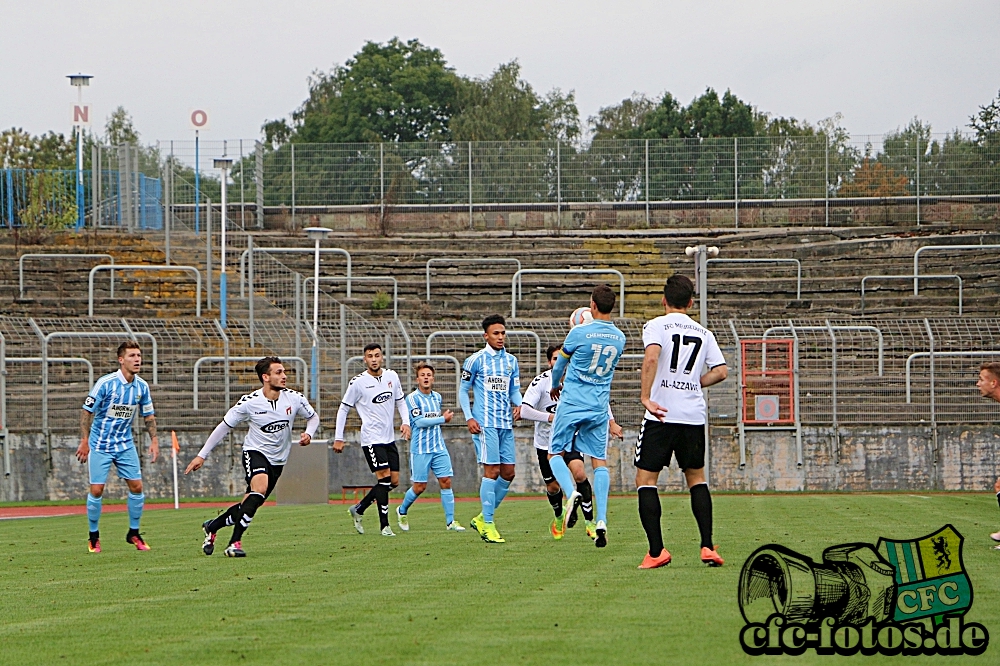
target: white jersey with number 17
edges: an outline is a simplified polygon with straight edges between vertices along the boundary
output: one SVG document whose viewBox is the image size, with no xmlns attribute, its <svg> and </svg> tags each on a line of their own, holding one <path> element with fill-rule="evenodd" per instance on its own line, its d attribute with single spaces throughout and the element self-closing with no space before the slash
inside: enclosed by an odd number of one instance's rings
<svg viewBox="0 0 1000 666">
<path fill-rule="evenodd" d="M 646 322 L 643 331 L 643 346 L 657 345 L 661 346 L 655 378 L 650 395 L 652 401 L 667 409 L 665 422 L 694 425 L 704 425 L 706 417 L 706 405 L 700 380 L 707 370 L 727 364 L 713 333 L 683 313 L 671 313 Z M 658 420 L 646 410 L 644 419 Z"/>
</svg>

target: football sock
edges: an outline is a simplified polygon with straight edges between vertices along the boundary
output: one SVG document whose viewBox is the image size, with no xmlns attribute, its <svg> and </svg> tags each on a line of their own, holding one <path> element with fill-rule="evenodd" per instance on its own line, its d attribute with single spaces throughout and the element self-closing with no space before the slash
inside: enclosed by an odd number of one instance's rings
<svg viewBox="0 0 1000 666">
<path fill-rule="evenodd" d="M 563 512 L 562 504 L 563 498 L 563 494 L 561 490 L 558 490 L 554 493 L 547 493 L 547 498 L 557 518 L 561 516 Z"/>
<path fill-rule="evenodd" d="M 129 491 L 127 499 L 127 505 L 130 529 L 138 530 L 139 528 L 144 506 L 144 494 L 134 494 Z"/>
<path fill-rule="evenodd" d="M 640 519 L 647 537 L 649 545 L 649 553 L 656 558 L 664 548 L 662 537 L 660 521 L 661 517 L 661 509 L 656 486 L 640 486 L 638 490 L 638 502 Z"/>
<path fill-rule="evenodd" d="M 997 496 L 998 504 L 1000 504 L 1000 493 L 997 493 Z"/>
<path fill-rule="evenodd" d="M 365 510 L 373 503 L 376 501 L 378 490 L 378 480 L 376 480 L 376 485 L 374 485 L 362 499 L 362 500 L 355 505 L 358 514 L 364 514 Z"/>
<path fill-rule="evenodd" d="M 389 518 L 388 514 L 389 506 L 389 496 L 391 489 L 391 482 L 389 478 L 385 478 L 379 480 L 375 488 L 377 492 L 376 497 L 376 502 L 378 506 L 379 512 L 380 527 L 384 529 L 389 526 Z"/>
<path fill-rule="evenodd" d="M 97 532 L 99 528 L 99 521 L 102 510 L 102 497 L 95 497 L 88 493 L 86 504 L 90 532 Z"/>
<path fill-rule="evenodd" d="M 585 480 L 577 484 L 577 490 L 581 495 L 581 507 L 585 520 L 594 521 L 593 496 L 593 490 L 589 480 Z"/>
<path fill-rule="evenodd" d="M 488 523 L 493 521 L 495 505 L 495 498 L 496 480 L 483 477 L 481 481 L 480 494 L 482 510 L 483 520 Z"/>
<path fill-rule="evenodd" d="M 607 509 L 610 484 L 610 476 L 607 467 L 596 467 L 594 470 L 594 492 L 596 507 L 596 515 L 597 521 L 607 521 Z"/>
<path fill-rule="evenodd" d="M 562 455 L 555 455 L 549 459 L 550 467 L 564 494 L 569 497 L 575 489 L 573 481 L 572 475 Z"/>
<path fill-rule="evenodd" d="M 241 504 L 241 514 L 235 525 L 230 540 L 230 544 L 241 541 L 244 533 L 249 526 L 258 508 L 263 505 L 265 500 L 264 495 L 252 491 Z"/>
<path fill-rule="evenodd" d="M 701 537 L 701 546 L 713 549 L 712 536 L 712 502 L 707 483 L 700 483 L 690 488 L 691 502 L 692 510 L 698 525 Z"/>
<path fill-rule="evenodd" d="M 418 496 L 411 487 L 406 492 L 402 503 L 399 509 L 399 514 L 406 515 L 409 507 L 415 502 Z"/>
<path fill-rule="evenodd" d="M 441 489 L 440 496 L 442 507 L 444 511 L 446 522 L 446 526 L 454 522 L 454 515 L 455 501 L 453 491 L 450 489 Z"/>
<path fill-rule="evenodd" d="M 226 512 L 213 519 L 208 528 L 209 532 L 216 533 L 224 527 L 231 526 L 235 524 L 241 514 L 242 507 L 240 503 L 236 503 L 228 508 Z"/>
<path fill-rule="evenodd" d="M 496 479 L 494 507 L 494 511 L 498 508 L 500 504 L 506 496 L 511 485 L 511 481 L 503 479 L 501 476 Z"/>
</svg>

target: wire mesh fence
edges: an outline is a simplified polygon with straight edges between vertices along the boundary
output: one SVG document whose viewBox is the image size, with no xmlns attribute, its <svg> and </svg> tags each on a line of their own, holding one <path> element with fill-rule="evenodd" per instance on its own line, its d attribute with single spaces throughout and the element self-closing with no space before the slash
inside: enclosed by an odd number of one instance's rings
<svg viewBox="0 0 1000 666">
<path fill-rule="evenodd" d="M 137 337 L 144 350 L 144 376 L 151 384 L 160 429 L 203 430 L 212 428 L 238 397 L 260 385 L 247 358 L 273 355 L 303 359 L 289 362 L 289 387 L 305 391 L 312 341 L 311 326 L 285 315 L 255 320 L 252 343 L 247 319 L 230 320 L 225 330 L 214 321 L 190 319 L 42 318 L 0 317 L 0 331 L 5 341 L 6 425 L 11 431 L 38 432 L 47 424 L 48 432 L 76 432 L 80 406 L 94 378 L 117 369 L 114 351 L 120 341 Z M 975 384 L 981 362 L 1000 359 L 1000 319 L 915 319 L 870 321 L 742 320 L 710 322 L 730 367 L 730 380 L 707 389 L 712 424 L 736 424 L 738 390 L 737 340 L 751 339 L 797 339 L 799 394 L 802 423 L 818 425 L 961 424 L 995 423 L 1000 417 L 1000 405 L 979 397 Z M 480 331 L 463 321 L 372 321 L 331 298 L 318 335 L 320 407 L 328 428 L 346 382 L 362 370 L 362 346 L 375 341 L 383 347 L 387 366 L 399 372 L 407 392 L 414 389 L 414 366 L 427 357 L 437 369 L 437 388 L 447 406 L 457 409 L 458 365 L 484 345 Z M 642 349 L 640 320 L 615 320 L 629 340 L 612 385 L 612 407 L 618 421 L 626 426 L 638 427 L 644 411 L 639 401 Z M 509 323 L 508 349 L 520 359 L 522 389 L 546 367 L 545 347 L 562 342 L 567 328 L 562 320 L 516 320 Z M 198 367 L 198 409 L 194 409 L 196 363 Z M 46 382 L 41 362 L 43 355 L 50 359 Z M 156 340 L 154 378 L 152 341 Z M 67 332 L 89 337 L 61 336 Z"/>
</svg>

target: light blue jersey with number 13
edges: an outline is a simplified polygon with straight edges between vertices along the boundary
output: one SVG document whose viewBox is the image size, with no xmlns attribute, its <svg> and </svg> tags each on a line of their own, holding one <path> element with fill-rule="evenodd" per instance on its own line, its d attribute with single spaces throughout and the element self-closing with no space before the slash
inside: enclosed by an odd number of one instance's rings
<svg viewBox="0 0 1000 666">
<path fill-rule="evenodd" d="M 553 376 L 568 359 L 568 364 L 560 400 L 561 405 L 567 403 L 580 406 L 606 410 L 609 401 L 611 384 L 615 370 L 625 347 L 626 339 L 625 334 L 609 321 L 597 319 L 589 323 L 578 325 L 571 330 L 565 340 Z"/>
</svg>

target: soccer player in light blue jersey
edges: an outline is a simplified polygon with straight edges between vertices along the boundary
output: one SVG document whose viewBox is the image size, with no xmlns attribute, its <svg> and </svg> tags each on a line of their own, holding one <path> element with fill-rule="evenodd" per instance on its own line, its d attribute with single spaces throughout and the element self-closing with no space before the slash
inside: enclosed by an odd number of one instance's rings
<svg viewBox="0 0 1000 666">
<path fill-rule="evenodd" d="M 141 551 L 149 550 L 139 531 L 144 502 L 140 463 L 132 433 L 132 423 L 137 410 L 143 418 L 150 438 L 151 461 L 155 463 L 159 452 L 155 415 L 148 384 L 138 376 L 142 361 L 141 349 L 133 339 L 120 344 L 117 350 L 119 368 L 117 372 L 103 376 L 93 386 L 83 404 L 81 416 L 81 442 L 75 455 L 81 463 L 89 462 L 90 491 L 87 498 L 87 513 L 89 524 L 89 552 L 100 553 L 99 522 L 102 510 L 102 497 L 111 465 L 114 464 L 119 477 L 125 480 L 128 490 L 127 504 L 130 527 L 125 540 Z"/>
<path fill-rule="evenodd" d="M 607 545 L 607 507 L 610 479 L 606 464 L 609 421 L 607 417 L 610 399 L 610 389 L 615 370 L 625 346 L 627 337 L 611 322 L 611 313 L 615 304 L 615 292 L 607 285 L 599 285 L 593 290 L 590 306 L 594 321 L 575 326 L 567 336 L 551 373 L 551 398 L 558 401 L 549 448 L 550 468 L 567 498 L 567 505 L 572 507 L 579 496 L 563 455 L 574 449 L 590 456 L 593 469 L 597 524 L 595 545 L 600 548 Z"/>
<path fill-rule="evenodd" d="M 469 357 L 463 365 L 459 399 L 469 431 L 473 436 L 478 462 L 484 467 L 480 491 L 482 512 L 471 520 L 471 525 L 486 542 L 504 543 L 494 523 L 494 512 L 506 495 L 515 475 L 515 449 L 512 423 L 519 418 L 522 399 L 520 391 L 518 363 L 516 357 L 505 350 L 506 330 L 504 317 L 490 314 L 482 322 L 486 347 Z M 474 404 L 470 405 L 469 390 L 474 392 Z"/>
<path fill-rule="evenodd" d="M 445 516 L 447 530 L 461 532 L 466 530 L 454 518 L 455 499 L 451 486 L 453 470 L 449 452 L 446 447 L 441 429 L 442 424 L 451 422 L 454 414 L 451 410 L 442 410 L 442 397 L 433 390 L 435 371 L 430 364 L 421 361 L 416 368 L 417 389 L 406 397 L 406 406 L 409 411 L 411 431 L 410 451 L 411 487 L 406 493 L 402 505 L 397 508 L 397 522 L 403 531 L 409 531 L 408 509 L 426 489 L 429 473 L 432 469 L 440 487 L 440 497 Z"/>
</svg>

